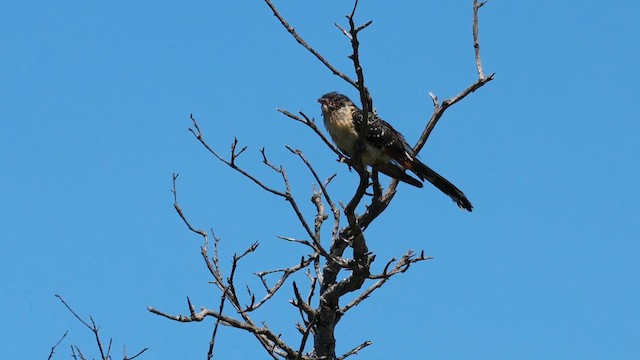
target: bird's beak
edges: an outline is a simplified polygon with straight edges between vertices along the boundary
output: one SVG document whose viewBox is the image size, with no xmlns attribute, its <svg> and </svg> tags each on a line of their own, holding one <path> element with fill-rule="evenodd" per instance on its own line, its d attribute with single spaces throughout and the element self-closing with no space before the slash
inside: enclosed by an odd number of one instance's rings
<svg viewBox="0 0 640 360">
<path fill-rule="evenodd" d="M 318 99 L 317 98 L 317 102 L 323 104 L 321 105 L 326 105 L 327 103 L 327 99 L 323 97 L 322 97 Z"/>
</svg>

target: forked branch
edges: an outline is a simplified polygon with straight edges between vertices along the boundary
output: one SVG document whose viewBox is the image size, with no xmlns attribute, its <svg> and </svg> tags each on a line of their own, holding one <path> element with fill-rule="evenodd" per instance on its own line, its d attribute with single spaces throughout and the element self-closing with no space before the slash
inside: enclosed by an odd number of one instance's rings
<svg viewBox="0 0 640 360">
<path fill-rule="evenodd" d="M 100 355 L 100 360 L 107 360 L 112 359 L 111 352 L 113 341 L 113 339 L 109 339 L 108 345 L 105 347 L 99 333 L 100 328 L 91 316 L 89 318 L 89 322 L 81 318 L 60 295 L 55 295 L 72 314 L 79 321 L 93 333 Z M 86 359 L 86 358 L 78 346 L 73 345 L 71 346 L 72 352 L 72 357 L 82 359 Z M 122 360 L 133 360 L 148 350 L 148 348 L 144 348 L 135 355 L 131 357 L 126 356 L 126 351 L 123 350 L 123 355 Z M 68 333 L 65 332 L 63 336 L 51 350 L 49 357 L 51 360 L 55 349 Z"/>
</svg>

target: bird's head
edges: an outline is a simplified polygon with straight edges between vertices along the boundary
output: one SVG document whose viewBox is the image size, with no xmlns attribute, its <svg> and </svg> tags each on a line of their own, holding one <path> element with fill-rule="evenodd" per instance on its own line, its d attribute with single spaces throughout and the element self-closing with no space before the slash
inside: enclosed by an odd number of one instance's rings
<svg viewBox="0 0 640 360">
<path fill-rule="evenodd" d="M 346 96 L 336 92 L 331 92 L 324 95 L 317 100 L 321 105 L 323 113 L 331 112 L 342 108 L 348 106 L 354 105 L 352 101 Z"/>
</svg>

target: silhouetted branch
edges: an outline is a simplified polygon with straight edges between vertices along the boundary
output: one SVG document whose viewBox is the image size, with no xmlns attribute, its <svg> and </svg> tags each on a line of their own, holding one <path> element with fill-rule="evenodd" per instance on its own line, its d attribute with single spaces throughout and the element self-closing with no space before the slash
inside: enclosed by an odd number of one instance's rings
<svg viewBox="0 0 640 360">
<path fill-rule="evenodd" d="M 72 345 L 71 347 L 72 351 L 72 357 L 77 360 L 78 358 L 77 356 L 79 356 L 80 360 L 86 360 L 86 359 L 79 348 L 76 346 Z M 76 356 L 76 351 L 78 353 Z"/>
<path fill-rule="evenodd" d="M 225 281 L 219 262 L 218 253 L 219 240 L 214 234 L 214 256 L 209 259 L 208 252 L 208 234 L 203 230 L 197 230 L 190 224 L 177 200 L 177 192 L 176 185 L 177 175 L 174 174 L 172 191 L 174 195 L 174 207 L 183 221 L 191 231 L 199 235 L 203 238 L 204 244 L 201 248 L 201 254 L 206 265 L 214 280 L 213 282 L 221 291 L 221 298 L 218 312 L 211 310 L 213 314 L 218 314 L 222 316 L 217 317 L 212 315 L 216 320 L 217 324 L 228 325 L 229 323 L 224 322 L 228 316 L 222 314 L 226 298 L 235 310 L 242 318 L 247 327 L 257 327 L 249 316 L 245 311 L 238 298 L 233 281 L 236 269 L 240 260 L 257 249 L 258 243 L 252 244 L 246 251 L 239 255 L 234 255 L 232 263 L 231 273 L 228 279 Z M 281 349 L 275 347 L 273 342 L 265 335 L 260 332 L 252 332 L 257 339 L 269 354 L 276 360 L 278 355 L 282 357 L 287 354 Z M 187 297 L 190 316 L 188 321 L 201 321 L 198 316 L 189 299 Z M 210 344 L 208 355 L 210 359 L 213 355 L 213 345 L 217 331 L 215 325 Z M 148 310 L 159 315 L 165 314 L 148 306 Z M 232 145 L 232 153 L 236 153 L 234 151 Z M 197 133 L 201 135 L 200 129 Z M 181 318 L 183 322 L 186 318 Z M 206 148 L 209 146 L 204 143 Z"/>
<path fill-rule="evenodd" d="M 357 88 L 357 83 L 346 75 L 338 70 L 332 65 L 321 55 L 317 51 L 307 44 L 307 42 L 299 36 L 293 27 L 282 17 L 277 9 L 270 0 L 265 0 L 266 4 L 270 7 L 272 11 L 286 30 L 292 35 L 297 42 L 310 52 L 323 64 L 330 70 L 333 74 L 338 76 L 350 84 Z"/>
<path fill-rule="evenodd" d="M 360 350 L 364 349 L 364 348 L 373 344 L 371 341 L 366 341 L 364 342 L 355 348 L 346 353 L 338 358 L 338 360 L 342 360 L 352 355 L 353 355 L 357 354 Z"/>
<path fill-rule="evenodd" d="M 286 110 L 276 108 L 276 112 L 277 111 L 294 120 L 302 123 L 306 125 L 313 130 L 316 135 L 338 156 L 339 161 L 343 162 L 347 159 L 337 147 L 331 142 L 327 138 L 321 130 L 317 126 L 314 119 L 307 116 L 302 112 L 300 112 L 302 118 Z"/>
<path fill-rule="evenodd" d="M 370 275 L 368 279 L 379 279 L 379 280 L 363 292 L 351 302 L 338 310 L 342 315 L 350 309 L 354 307 L 367 298 L 368 298 L 371 293 L 386 283 L 391 277 L 400 273 L 403 273 L 408 270 L 411 264 L 422 261 L 432 259 L 432 256 L 425 256 L 423 251 L 419 256 L 414 256 L 413 252 L 410 250 L 404 254 L 391 271 L 388 271 L 389 266 L 397 259 L 394 258 L 388 262 L 385 267 L 382 274 L 374 275 Z"/>
<path fill-rule="evenodd" d="M 107 360 L 111 359 L 111 350 L 113 341 L 110 337 L 106 352 L 104 350 L 99 333 L 99 327 L 91 316 L 89 317 L 91 324 L 80 317 L 60 295 L 55 295 L 72 314 L 86 327 L 94 334 L 94 337 L 100 353 L 100 358 L 103 360 Z M 86 359 L 78 346 L 73 345 L 71 346 L 72 356 L 76 360 L 78 356 L 82 360 Z M 128 358 L 125 351 L 123 354 L 123 360 L 130 360 L 140 355 L 149 349 L 145 348 L 131 358 Z M 51 359 L 54 349 L 64 338 L 67 333 L 60 339 L 60 340 L 52 349 L 49 358 Z"/>
<path fill-rule="evenodd" d="M 259 327 L 251 323 L 244 322 L 219 313 L 210 309 L 203 309 L 199 312 L 190 314 L 189 316 L 181 315 L 172 315 L 158 310 L 152 307 L 148 307 L 148 311 L 171 320 L 179 322 L 202 322 L 206 317 L 210 316 L 220 320 L 222 325 L 245 330 L 261 338 L 264 338 L 268 340 L 270 349 L 272 344 L 277 346 L 279 349 L 272 349 L 277 355 L 294 357 L 297 355 L 295 351 L 285 344 L 286 343 L 266 327 Z"/>
<path fill-rule="evenodd" d="M 264 298 L 254 305 L 252 305 L 244 309 L 243 312 L 248 312 L 256 310 L 272 297 L 282 286 L 289 277 L 291 275 L 296 272 L 309 266 L 315 259 L 319 254 L 315 253 L 307 257 L 307 259 L 303 259 L 297 264 L 288 268 L 274 270 L 263 272 L 255 273 L 261 280 L 267 291 L 267 293 Z M 269 274 L 281 271 L 282 275 L 273 287 L 269 288 L 264 277 L 265 275 Z"/>
<path fill-rule="evenodd" d="M 67 335 L 69 333 L 66 330 L 62 337 L 58 340 L 54 346 L 52 346 L 50 353 L 48 357 L 48 360 L 50 360 L 52 359 L 55 352 L 55 350 L 57 347 L 63 340 Z"/>
<path fill-rule="evenodd" d="M 220 319 L 216 319 L 213 331 L 212 332 L 211 339 L 209 344 L 209 348 L 207 354 L 207 358 L 208 360 L 212 359 L 214 355 L 214 351 L 215 341 L 220 324 Z M 218 313 L 223 314 L 224 308 L 227 298 L 226 293 L 222 291 L 220 298 L 220 304 L 218 309 Z M 215 257 L 217 262 L 217 246 L 216 247 L 216 253 Z M 216 244 L 217 245 L 217 241 Z"/>
<path fill-rule="evenodd" d="M 363 119 L 359 133 L 362 136 L 360 140 L 364 142 L 364 138 L 368 115 L 373 108 L 372 101 L 368 88 L 365 85 L 363 69 L 360 62 L 358 34 L 373 22 L 369 21 L 360 27 L 356 27 L 354 18 L 359 1 L 355 0 L 351 14 L 347 16 L 349 24 L 349 37 L 352 47 L 353 54 L 349 56 L 353 63 L 355 72 L 357 76 L 357 84 L 356 88 L 358 89 L 362 106 L 363 114 Z"/>
<path fill-rule="evenodd" d="M 246 149 L 244 146 L 239 152 L 236 152 L 237 140 L 235 137 L 231 147 L 230 160 L 227 160 L 221 156 L 211 147 L 207 144 L 203 137 L 203 134 L 196 120 L 193 115 L 190 115 L 194 128 L 190 128 L 188 129 L 207 150 L 219 160 L 249 179 L 266 191 L 282 197 L 286 198 L 286 194 L 269 187 L 246 171 L 236 165 L 235 161 L 239 155 L 243 153 Z"/>
<path fill-rule="evenodd" d="M 127 351 L 123 349 L 123 359 L 126 360 L 132 360 L 143 354 L 149 348 L 146 348 L 140 351 L 135 355 L 131 357 L 127 357 L 126 352 Z"/>
</svg>

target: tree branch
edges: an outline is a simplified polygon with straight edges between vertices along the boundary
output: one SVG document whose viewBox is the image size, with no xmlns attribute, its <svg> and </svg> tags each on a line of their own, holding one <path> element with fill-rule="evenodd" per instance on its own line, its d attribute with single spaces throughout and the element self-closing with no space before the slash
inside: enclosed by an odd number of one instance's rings
<svg viewBox="0 0 640 360">
<path fill-rule="evenodd" d="M 283 269 L 273 270 L 265 272 L 255 273 L 261 279 L 267 290 L 267 293 L 263 299 L 253 306 L 253 304 L 245 308 L 242 312 L 250 312 L 256 310 L 272 297 L 282 286 L 289 277 L 292 274 L 300 270 L 309 266 L 315 259 L 318 255 L 318 253 L 314 253 L 313 255 L 309 255 L 307 259 L 303 259 L 296 265 Z M 264 277 L 266 275 L 275 272 L 282 272 L 283 274 L 273 287 L 269 288 L 266 284 Z"/>
<path fill-rule="evenodd" d="M 314 119 L 309 117 L 302 112 L 300 112 L 302 118 L 286 110 L 276 108 L 276 112 L 277 111 L 292 119 L 302 123 L 306 125 L 313 130 L 316 135 L 321 138 L 321 139 L 338 157 L 339 161 L 343 162 L 348 159 L 336 148 L 333 143 L 329 141 L 322 131 L 317 126 Z"/>
<path fill-rule="evenodd" d="M 265 0 L 265 2 L 269 7 L 273 13 L 283 26 L 294 38 L 297 42 L 310 52 L 324 65 L 335 75 L 338 76 L 350 84 L 357 88 L 356 82 L 340 71 L 328 62 L 325 58 L 309 45 L 308 45 L 306 41 L 300 37 L 292 26 L 282 17 L 277 9 L 270 0 Z"/>
<path fill-rule="evenodd" d="M 79 316 L 61 296 L 56 294 L 55 297 L 59 299 L 66 308 L 86 327 L 94 334 L 94 337 L 100 353 L 100 359 L 105 360 L 111 359 L 110 353 L 113 341 L 113 339 L 109 339 L 109 343 L 107 347 L 106 354 L 99 334 L 99 327 L 91 316 L 89 317 L 91 325 Z M 77 352 L 80 359 L 85 360 L 86 358 L 77 346 L 71 345 L 72 353 L 72 358 L 77 359 L 75 352 Z M 49 358 L 51 359 L 55 348 L 64 338 L 67 333 L 65 333 L 58 343 L 52 348 Z M 135 358 L 149 349 L 145 348 L 133 357 Z M 125 353 L 123 356 L 123 360 L 129 360 L 134 358 L 127 358 Z"/>
<path fill-rule="evenodd" d="M 65 331 L 65 332 L 61 338 L 57 341 L 55 345 L 52 346 L 50 353 L 48 357 L 48 360 L 50 360 L 52 359 L 55 352 L 55 350 L 57 347 L 64 339 L 67 336 L 68 332 L 69 331 Z"/>
<path fill-rule="evenodd" d="M 479 2 L 474 0 L 473 7 L 473 30 L 474 50 L 476 65 L 477 70 L 479 79 L 485 79 L 480 53 L 480 44 L 479 40 L 478 19 L 478 11 L 487 1 Z"/>
<path fill-rule="evenodd" d="M 338 358 L 338 360 L 342 360 L 352 355 L 354 355 L 358 353 L 361 350 L 373 344 L 371 341 L 365 341 L 365 342 L 359 345 L 355 348 L 346 353 Z"/>
<path fill-rule="evenodd" d="M 150 306 L 146 309 L 155 314 L 177 322 L 201 322 L 208 316 L 210 316 L 220 320 L 223 325 L 245 330 L 255 335 L 259 335 L 266 338 L 273 344 L 285 352 L 278 355 L 295 357 L 297 355 L 295 350 L 291 349 L 288 345 L 270 330 L 265 327 L 258 327 L 253 324 L 241 321 L 219 313 L 210 309 L 203 309 L 197 313 L 193 313 L 188 316 L 182 315 L 172 315 L 158 310 Z"/>
<path fill-rule="evenodd" d="M 432 259 L 431 255 L 426 258 L 423 251 L 419 256 L 415 257 L 412 251 L 410 250 L 402 256 L 401 260 L 396 263 L 393 269 L 389 273 L 388 268 L 395 259 L 390 260 L 385 267 L 382 274 L 369 276 L 369 279 L 379 279 L 379 280 L 363 292 L 352 301 L 344 307 L 340 308 L 339 312 L 341 315 L 345 313 L 350 309 L 356 306 L 361 302 L 370 296 L 371 293 L 386 283 L 391 277 L 400 273 L 403 273 L 408 270 L 411 264 L 422 261 Z"/>
</svg>

